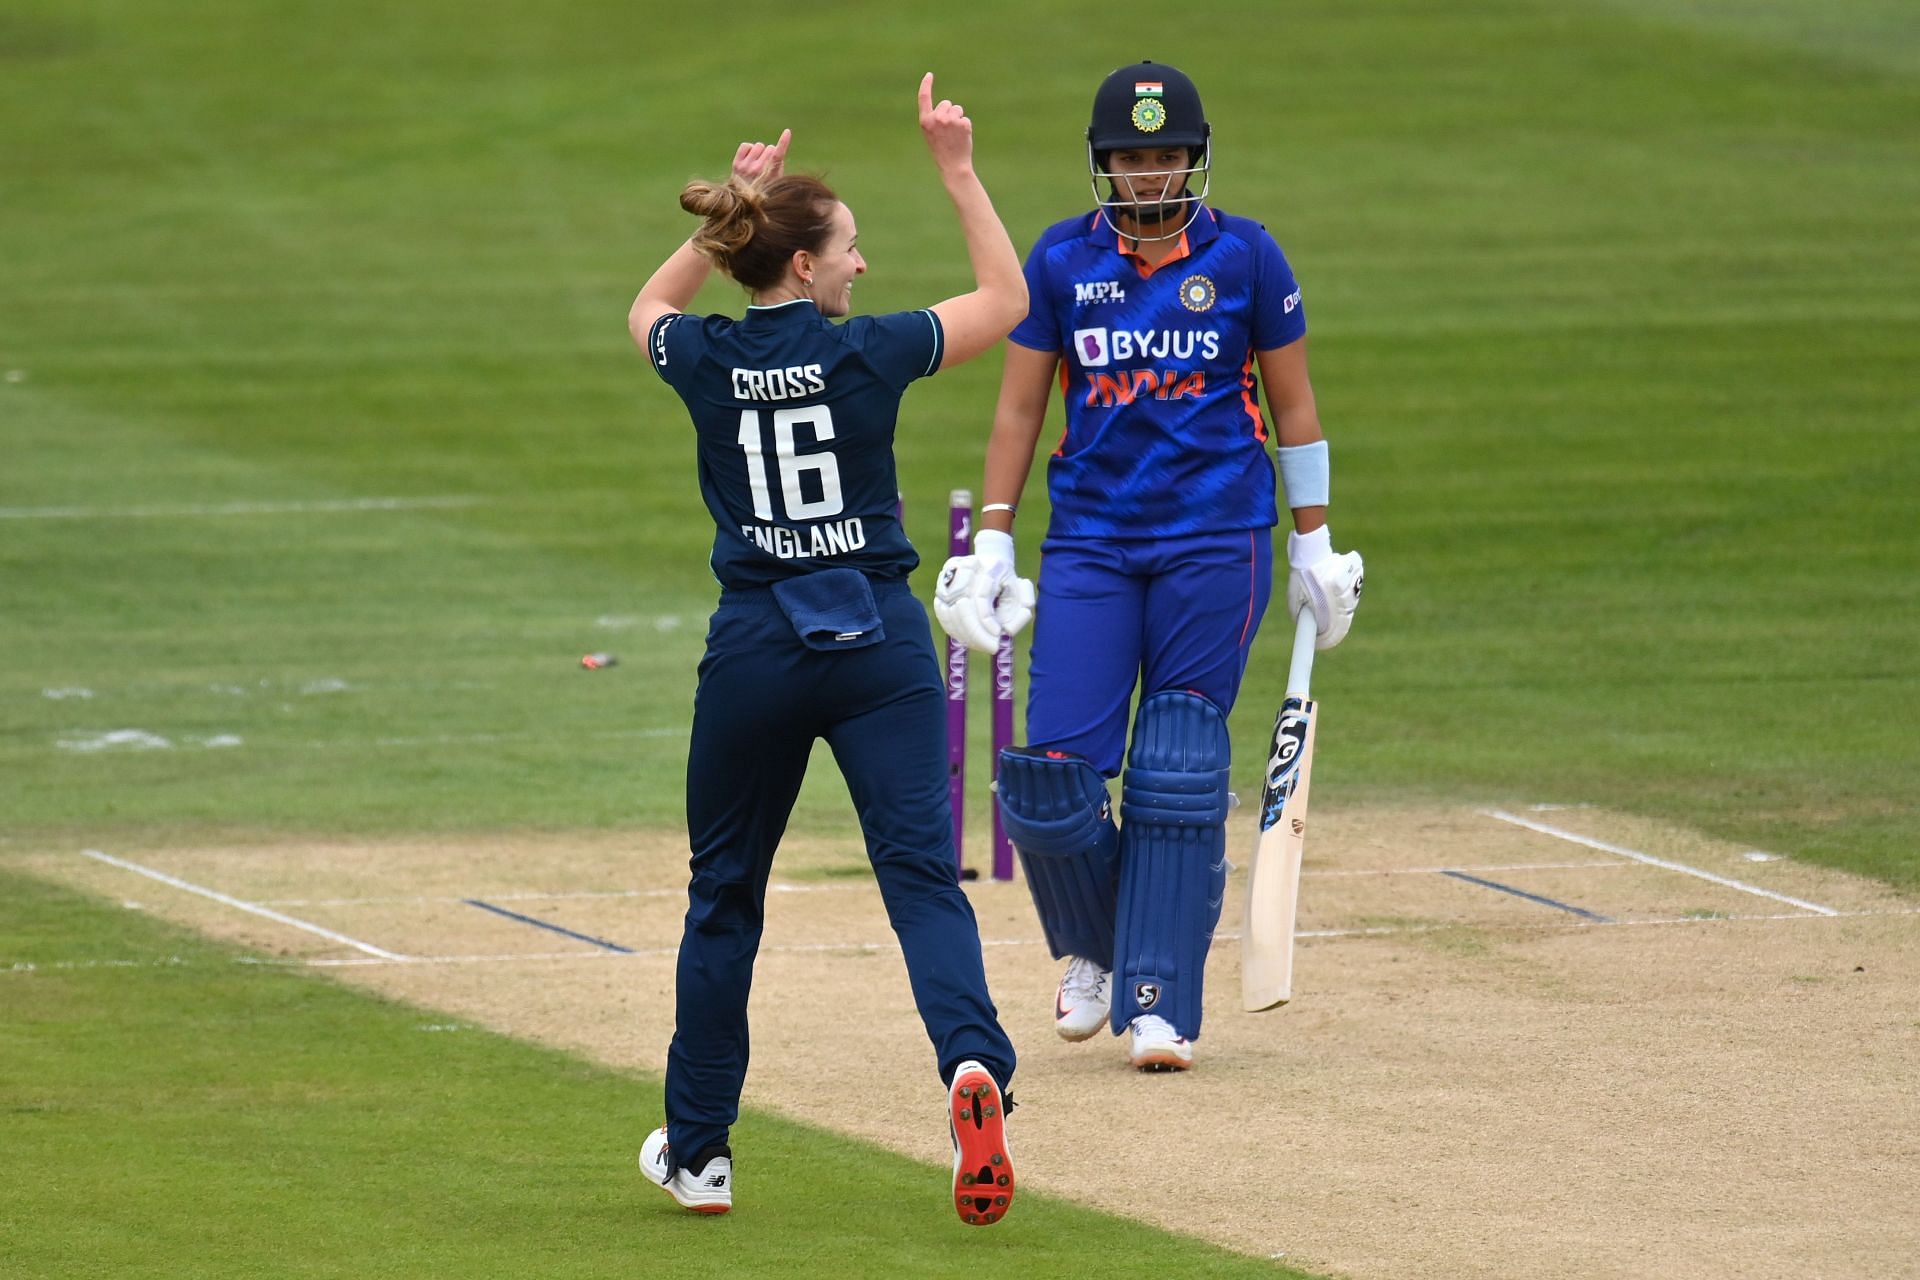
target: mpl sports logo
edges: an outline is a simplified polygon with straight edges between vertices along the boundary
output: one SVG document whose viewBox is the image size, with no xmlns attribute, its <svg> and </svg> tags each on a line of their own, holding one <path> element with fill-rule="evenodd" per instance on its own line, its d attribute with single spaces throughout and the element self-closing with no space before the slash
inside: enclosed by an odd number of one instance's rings
<svg viewBox="0 0 1920 1280">
<path fill-rule="evenodd" d="M 1125 291 L 1120 281 L 1108 281 L 1075 282 L 1075 304 L 1081 305 L 1124 302 L 1126 297 Z"/>
<path fill-rule="evenodd" d="M 1298 781 L 1298 770 L 1309 720 L 1301 698 L 1291 697 L 1285 700 L 1275 725 L 1264 782 L 1259 821 L 1260 831 L 1265 832 L 1278 821 Z"/>
</svg>

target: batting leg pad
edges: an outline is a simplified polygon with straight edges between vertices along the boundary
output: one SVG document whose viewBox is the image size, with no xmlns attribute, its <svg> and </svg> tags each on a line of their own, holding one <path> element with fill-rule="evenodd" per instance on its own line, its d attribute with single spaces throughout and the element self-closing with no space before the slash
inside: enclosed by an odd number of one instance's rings
<svg viewBox="0 0 1920 1280">
<path fill-rule="evenodd" d="M 1117 968 L 1111 1018 L 1116 1034 L 1138 1015 L 1151 1013 L 1168 1020 L 1183 1037 L 1196 1039 L 1200 1031 L 1204 969 L 1224 893 L 1226 877 L 1225 822 L 1229 809 L 1230 740 L 1224 715 L 1213 702 L 1196 694 L 1171 690 L 1149 696 L 1138 707 L 1122 792 L 1121 866 L 1116 939 Z"/>
<path fill-rule="evenodd" d="M 1105 779 L 1081 756 L 1009 747 L 1001 752 L 997 788 L 1004 829 L 1019 855 L 1049 948 L 1056 959 L 1079 955 L 1111 970 L 1113 964 L 1119 841 Z"/>
</svg>

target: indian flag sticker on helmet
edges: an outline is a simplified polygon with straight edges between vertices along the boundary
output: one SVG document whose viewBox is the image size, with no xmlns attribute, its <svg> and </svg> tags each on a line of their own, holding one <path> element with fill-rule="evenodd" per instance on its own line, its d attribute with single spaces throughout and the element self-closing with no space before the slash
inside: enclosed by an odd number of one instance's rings
<svg viewBox="0 0 1920 1280">
<path fill-rule="evenodd" d="M 1136 96 L 1162 96 L 1164 92 L 1163 83 L 1159 81 L 1152 81 L 1148 82 L 1135 82 L 1135 88 Z"/>
<path fill-rule="evenodd" d="M 1179 294 L 1182 304 L 1190 311 L 1198 313 L 1207 311 L 1214 305 L 1217 296 L 1216 285 L 1206 275 L 1196 274 L 1188 277 L 1180 283 Z"/>
<path fill-rule="evenodd" d="M 1158 97 L 1140 97 L 1133 106 L 1131 113 L 1131 120 L 1135 127 L 1144 133 L 1153 133 L 1159 131 L 1167 122 L 1167 113 L 1164 105 Z"/>
</svg>

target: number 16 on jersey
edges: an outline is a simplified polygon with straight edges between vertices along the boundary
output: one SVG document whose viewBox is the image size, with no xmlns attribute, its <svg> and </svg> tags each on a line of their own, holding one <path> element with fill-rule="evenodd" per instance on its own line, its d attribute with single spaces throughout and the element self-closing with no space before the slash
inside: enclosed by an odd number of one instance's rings
<svg viewBox="0 0 1920 1280">
<path fill-rule="evenodd" d="M 1266 768 L 1259 815 L 1259 829 L 1251 867 L 1242 948 L 1243 1008 L 1251 1012 L 1274 1008 L 1291 1000 L 1294 940 L 1317 706 L 1308 696 L 1317 627 L 1312 608 L 1303 608 L 1297 625 L 1286 695 L 1276 721 Z"/>
</svg>

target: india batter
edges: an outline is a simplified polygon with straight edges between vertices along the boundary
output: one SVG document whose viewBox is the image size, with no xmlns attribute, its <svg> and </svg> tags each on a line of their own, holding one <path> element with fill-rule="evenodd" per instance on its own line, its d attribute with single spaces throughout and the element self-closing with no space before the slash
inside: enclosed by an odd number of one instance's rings
<svg viewBox="0 0 1920 1280">
<path fill-rule="evenodd" d="M 1065 430 L 1046 465 L 1052 516 L 1044 543 L 1031 660 L 1027 747 L 1002 754 L 998 798 L 1054 956 L 1069 961 L 1056 998 L 1056 1031 L 1069 1041 L 1127 1032 L 1130 1063 L 1144 1070 L 1186 1070 L 1201 1026 L 1204 967 L 1224 892 L 1230 746 L 1226 722 L 1270 595 L 1276 500 L 1273 441 L 1292 514 L 1290 612 L 1312 604 L 1323 649 L 1345 636 L 1362 587 L 1360 556 L 1334 554 L 1325 522 L 1329 459 L 1307 373 L 1303 297 L 1281 248 L 1261 224 L 1208 207 L 1211 131 L 1192 80 L 1167 64 L 1145 62 L 1114 71 L 1096 91 L 1086 147 L 1097 207 L 1048 228 L 1026 260 L 1031 313 L 1012 333 L 986 463 L 982 526 L 970 554 L 947 563 L 935 605 L 950 634 L 986 650 L 1020 620 L 1011 529 L 1055 381 L 1065 400 Z M 1117 825 L 1106 788 L 1125 764 Z"/>
</svg>

